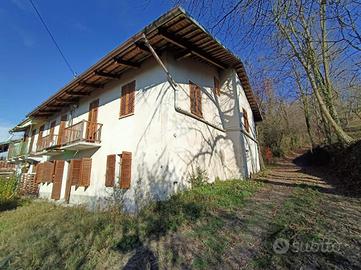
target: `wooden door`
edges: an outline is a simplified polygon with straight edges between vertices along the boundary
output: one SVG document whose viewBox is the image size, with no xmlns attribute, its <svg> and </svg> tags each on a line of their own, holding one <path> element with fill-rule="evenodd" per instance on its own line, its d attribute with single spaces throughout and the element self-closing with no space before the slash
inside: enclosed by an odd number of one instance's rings
<svg viewBox="0 0 361 270">
<path fill-rule="evenodd" d="M 88 120 L 86 132 L 86 140 L 90 142 L 95 142 L 97 139 L 97 120 L 99 103 L 99 99 L 97 99 L 90 103 L 89 108 Z"/>
<path fill-rule="evenodd" d="M 67 115 L 63 115 L 61 118 L 61 120 L 59 128 L 58 136 L 57 145 L 60 145 L 64 143 L 62 142 L 65 134 L 64 135 L 65 131 L 66 123 L 67 119 Z"/>
</svg>

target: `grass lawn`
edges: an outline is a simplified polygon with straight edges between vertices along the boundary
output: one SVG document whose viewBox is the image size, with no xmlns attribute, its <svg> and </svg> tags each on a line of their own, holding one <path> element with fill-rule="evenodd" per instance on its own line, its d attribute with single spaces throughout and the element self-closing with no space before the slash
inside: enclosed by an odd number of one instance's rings
<svg viewBox="0 0 361 270">
<path fill-rule="evenodd" d="M 210 266 L 221 265 L 227 250 L 238 237 L 238 233 L 228 226 L 229 230 L 224 229 L 225 223 L 229 224 L 238 211 L 243 207 L 249 197 L 261 187 L 260 182 L 231 180 L 197 187 L 190 191 L 175 195 L 165 202 L 154 203 L 148 206 L 137 216 L 126 215 L 115 211 L 101 212 L 90 212 L 80 207 L 64 207 L 45 202 L 33 201 L 22 202 L 16 209 L 0 212 L 0 268 L 17 269 L 117 269 L 126 266 L 131 267 L 149 265 L 157 266 L 161 269 L 181 268 L 187 265 L 193 268 L 204 269 Z"/>
</svg>

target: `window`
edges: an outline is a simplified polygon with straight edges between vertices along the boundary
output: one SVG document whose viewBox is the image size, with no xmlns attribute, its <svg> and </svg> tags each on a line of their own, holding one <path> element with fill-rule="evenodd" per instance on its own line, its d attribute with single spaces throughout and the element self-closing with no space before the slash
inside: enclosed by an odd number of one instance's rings
<svg viewBox="0 0 361 270">
<path fill-rule="evenodd" d="M 220 82 L 215 76 L 214 78 L 214 94 L 218 96 L 220 96 L 221 92 L 220 86 Z"/>
<path fill-rule="evenodd" d="M 116 159 L 116 155 L 114 153 L 113 155 L 109 155 L 107 156 L 106 169 L 106 173 L 105 186 L 108 187 L 112 187 L 114 186 L 115 174 Z"/>
<path fill-rule="evenodd" d="M 203 117 L 202 112 L 202 95 L 201 88 L 197 85 L 189 81 L 190 93 L 190 107 L 191 113 L 199 117 Z"/>
<path fill-rule="evenodd" d="M 245 130 L 248 132 L 249 132 L 250 128 L 249 123 L 247 111 L 243 108 L 243 114 L 244 124 L 243 122 Z"/>
<path fill-rule="evenodd" d="M 133 81 L 123 86 L 121 92 L 121 100 L 120 117 L 122 117 L 134 114 L 134 110 L 135 92 L 135 81 Z"/>
</svg>

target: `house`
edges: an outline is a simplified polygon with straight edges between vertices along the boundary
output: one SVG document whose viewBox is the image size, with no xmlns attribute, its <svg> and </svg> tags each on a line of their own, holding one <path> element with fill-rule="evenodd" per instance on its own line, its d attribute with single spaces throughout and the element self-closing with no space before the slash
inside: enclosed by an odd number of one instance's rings
<svg viewBox="0 0 361 270">
<path fill-rule="evenodd" d="M 188 186 L 189 174 L 198 167 L 206 170 L 210 180 L 248 177 L 260 170 L 256 132 L 256 122 L 262 119 L 256 100 L 250 86 L 244 66 L 240 60 L 216 40 L 181 8 L 175 8 L 165 14 L 111 52 L 28 114 L 23 122 L 13 128 L 12 132 L 25 132 L 24 140 L 10 147 L 10 153 L 15 147 L 17 152 L 9 155 L 9 159 L 25 166 L 29 175 L 35 175 L 34 181 L 39 184 L 39 197 L 71 204 L 86 204 L 92 207 L 106 203 L 116 192 L 120 192 L 124 205 L 132 210 L 141 202 L 151 199 L 164 199 L 178 190 Z"/>
</svg>

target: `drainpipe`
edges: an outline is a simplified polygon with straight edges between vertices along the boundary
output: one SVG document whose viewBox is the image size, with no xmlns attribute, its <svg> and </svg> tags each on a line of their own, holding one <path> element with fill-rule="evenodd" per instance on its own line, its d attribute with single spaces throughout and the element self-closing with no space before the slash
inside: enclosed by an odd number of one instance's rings
<svg viewBox="0 0 361 270">
<path fill-rule="evenodd" d="M 152 54 L 156 60 L 160 65 L 166 74 L 167 78 L 168 81 L 174 90 L 174 107 L 175 111 L 182 114 L 190 117 L 200 121 L 222 132 L 226 132 L 226 130 L 211 123 L 184 110 L 178 106 L 177 97 L 178 88 L 177 90 L 178 85 L 173 78 L 161 59 L 160 58 L 154 49 L 149 42 L 145 34 L 143 33 L 142 37 L 144 40 L 145 44 L 149 49 Z M 240 128 L 235 128 L 237 129 L 227 129 L 227 131 L 240 131 L 245 135 L 256 143 L 258 144 L 258 141 L 252 137 Z"/>
</svg>

